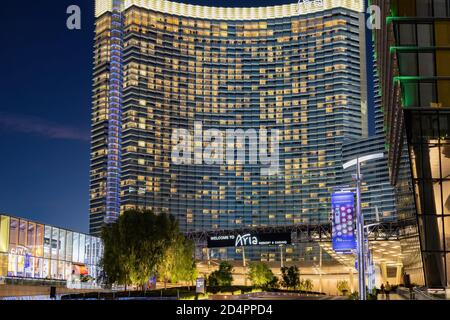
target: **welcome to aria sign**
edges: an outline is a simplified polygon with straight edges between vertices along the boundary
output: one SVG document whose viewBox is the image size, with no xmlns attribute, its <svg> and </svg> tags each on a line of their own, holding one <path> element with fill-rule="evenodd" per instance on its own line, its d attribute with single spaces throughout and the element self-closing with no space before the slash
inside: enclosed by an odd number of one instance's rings
<svg viewBox="0 0 450 320">
<path fill-rule="evenodd" d="M 241 234 L 229 234 L 212 236 L 208 237 L 207 243 L 209 248 L 232 247 L 258 246 L 267 245 L 287 245 L 292 244 L 291 233 L 245 233 Z"/>
</svg>

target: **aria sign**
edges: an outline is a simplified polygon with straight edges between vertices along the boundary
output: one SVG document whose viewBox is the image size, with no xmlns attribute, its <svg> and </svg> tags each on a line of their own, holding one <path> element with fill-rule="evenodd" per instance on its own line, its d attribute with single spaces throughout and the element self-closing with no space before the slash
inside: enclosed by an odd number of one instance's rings
<svg viewBox="0 0 450 320">
<path fill-rule="evenodd" d="M 213 236 L 208 237 L 208 248 L 233 247 L 258 246 L 267 245 L 288 245 L 292 243 L 291 237 L 291 233 L 247 233 L 243 234 L 232 234 Z"/>
</svg>

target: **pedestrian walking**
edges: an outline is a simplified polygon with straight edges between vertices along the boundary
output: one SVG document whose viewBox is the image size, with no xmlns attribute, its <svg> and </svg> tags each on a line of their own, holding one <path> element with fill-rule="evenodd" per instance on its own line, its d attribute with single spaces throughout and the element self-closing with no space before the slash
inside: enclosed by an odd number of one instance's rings
<svg viewBox="0 0 450 320">
<path fill-rule="evenodd" d="M 390 295 L 391 287 L 388 281 L 385 288 L 386 294 L 386 300 L 390 300 Z"/>
</svg>

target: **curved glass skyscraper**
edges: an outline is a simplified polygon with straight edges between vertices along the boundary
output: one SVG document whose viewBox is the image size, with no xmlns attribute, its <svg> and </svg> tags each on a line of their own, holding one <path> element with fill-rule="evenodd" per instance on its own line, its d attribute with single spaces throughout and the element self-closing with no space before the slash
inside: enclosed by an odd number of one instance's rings
<svg viewBox="0 0 450 320">
<path fill-rule="evenodd" d="M 151 209 L 176 215 L 183 232 L 242 228 L 246 227 L 328 223 L 330 198 L 333 188 L 342 182 L 342 146 L 345 140 L 358 139 L 367 135 L 367 114 L 365 62 L 365 40 L 360 38 L 364 31 L 363 0 L 335 0 L 309 1 L 281 6 L 254 8 L 217 8 L 188 5 L 159 0 L 131 0 L 119 1 L 97 0 L 91 178 L 91 233 L 97 235 L 104 220 L 132 208 Z M 194 134 L 201 126 L 203 130 L 279 130 L 279 166 L 277 175 L 261 175 L 261 164 L 228 160 L 220 164 L 177 164 L 172 160 L 173 130 L 182 128 Z M 193 139 L 192 150 L 204 147 L 204 143 Z"/>
</svg>

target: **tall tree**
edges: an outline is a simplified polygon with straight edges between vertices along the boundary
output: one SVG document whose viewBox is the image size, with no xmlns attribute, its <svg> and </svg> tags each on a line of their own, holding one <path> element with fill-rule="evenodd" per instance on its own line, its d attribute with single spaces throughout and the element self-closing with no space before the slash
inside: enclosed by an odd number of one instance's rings
<svg viewBox="0 0 450 320">
<path fill-rule="evenodd" d="M 282 276 L 282 285 L 285 287 L 289 289 L 293 289 L 295 290 L 300 284 L 300 274 L 299 270 L 297 266 L 292 266 L 290 267 L 285 267 L 281 268 Z"/>
<path fill-rule="evenodd" d="M 208 278 L 208 282 L 209 286 L 231 286 L 233 279 L 232 273 L 233 271 L 233 266 L 229 263 L 225 261 L 220 263 L 219 268 L 219 269 L 211 273 L 209 277 Z"/>
<path fill-rule="evenodd" d="M 168 280 L 175 283 L 182 281 L 187 281 L 191 283 L 197 278 L 197 271 L 194 256 L 194 249 L 195 251 L 194 243 L 190 240 L 186 239 L 183 235 L 180 234 L 175 236 L 166 252 L 158 265 L 158 273 L 160 277 L 164 282 L 165 288 Z"/>
<path fill-rule="evenodd" d="M 178 226 L 175 220 L 172 216 L 163 213 L 157 215 L 150 211 L 130 210 L 121 215 L 117 221 L 113 224 L 105 226 L 102 233 L 105 249 L 105 254 L 102 260 L 103 267 L 109 282 L 127 285 L 132 284 L 143 286 L 149 279 L 152 274 L 156 272 L 156 268 L 171 244 L 173 238 L 179 234 Z"/>
<path fill-rule="evenodd" d="M 255 263 L 251 263 L 249 266 L 249 270 L 247 275 L 249 279 L 255 287 L 260 288 L 267 288 L 274 280 L 275 276 L 270 268 L 265 264 L 261 262 L 257 262 Z"/>
</svg>

